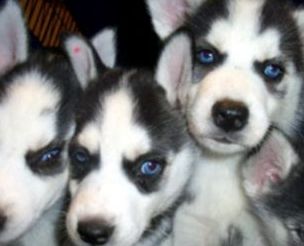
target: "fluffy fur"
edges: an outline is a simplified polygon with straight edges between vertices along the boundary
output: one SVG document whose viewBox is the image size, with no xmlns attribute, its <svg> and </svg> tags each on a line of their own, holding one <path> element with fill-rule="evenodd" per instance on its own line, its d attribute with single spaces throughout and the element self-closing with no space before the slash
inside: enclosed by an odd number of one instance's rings
<svg viewBox="0 0 304 246">
<path fill-rule="evenodd" d="M 70 146 L 71 177 L 69 188 L 72 198 L 69 207 L 66 221 L 69 234 L 72 240 L 76 245 L 139 246 L 146 246 L 159 245 L 171 231 L 173 213 L 184 199 L 184 190 L 192 171 L 192 164 L 195 157 L 195 152 L 186 131 L 185 122 L 176 110 L 169 91 L 164 91 L 155 81 L 152 74 L 144 71 L 113 69 L 106 68 L 101 62 L 97 54 L 103 54 L 94 49 L 88 42 L 77 36 L 70 36 L 64 41 L 64 46 L 85 89 L 84 95 L 78 107 L 76 133 Z M 190 52 L 191 42 L 187 34 L 181 33 L 174 36 L 163 53 L 169 52 L 177 59 L 174 68 L 178 75 L 183 74 L 184 65 L 181 61 L 184 54 Z M 162 60 L 157 70 L 159 75 L 165 73 L 168 66 L 174 66 Z M 146 175 L 145 170 L 147 162 L 152 166 L 152 170 L 158 170 L 155 175 Z M 183 76 L 175 76 L 176 80 L 181 80 Z"/>
<path fill-rule="evenodd" d="M 299 131 L 299 127 L 302 122 L 298 115 L 302 115 L 301 109 L 302 81 L 302 73 L 303 63 L 301 46 L 302 42 L 300 32 L 303 22 L 303 11 L 295 10 L 284 1 L 278 9 L 272 1 L 264 0 L 253 1 L 229 0 L 218 0 L 216 1 L 204 1 L 199 8 L 191 9 L 185 2 L 176 6 L 179 12 L 171 10 L 171 15 L 184 16 L 185 21 L 181 23 L 192 30 L 195 40 L 195 60 L 193 82 L 188 93 L 188 100 L 184 102 L 191 131 L 201 145 L 213 151 L 223 153 L 241 151 L 257 145 L 265 135 L 271 124 L 276 125 L 293 138 Z M 230 131 L 226 132 L 215 124 L 212 114 L 212 109 L 216 103 L 227 99 L 242 103 L 248 108 L 249 116 L 246 125 L 239 131 Z M 150 1 L 158 3 L 157 7 L 151 8 L 151 15 L 160 22 L 165 29 L 168 16 L 160 13 L 168 8 L 170 0 L 165 1 Z M 263 74 L 263 70 L 268 63 L 282 67 L 283 75 L 278 81 L 272 81 Z M 216 61 L 210 65 L 202 64 L 199 58 L 201 50 L 210 50 L 216 57 Z M 181 24 L 177 22 L 170 28 L 171 32 L 178 28 Z M 163 32 L 156 27 L 158 33 Z"/>
<path fill-rule="evenodd" d="M 77 95 L 78 85 L 68 62 L 61 53 L 45 51 L 28 56 L 26 33 L 20 9 L 16 2 L 12 0 L 3 1 L 0 11 L 0 37 L 4 40 L 0 42 L 1 62 L 0 93 L 0 110 L 1 116 L 0 129 L 1 141 L 0 156 L 1 160 L 0 169 L 0 245 L 57 245 L 55 223 L 60 213 L 61 201 L 64 194 L 68 176 L 66 143 L 71 136 L 74 128 L 73 111 L 74 99 Z"/>
<path fill-rule="evenodd" d="M 184 206 L 177 224 L 176 243 L 182 245 L 236 245 L 228 242 L 232 236 L 241 245 L 267 245 L 271 243 L 260 229 L 260 221 L 249 210 L 248 201 L 243 192 L 239 172 L 242 158 L 247 151 L 262 142 L 273 125 L 279 128 L 296 142 L 302 142 L 301 132 L 302 124 L 303 62 L 301 29 L 303 22 L 303 12 L 292 8 L 285 0 L 278 6 L 272 0 L 211 0 L 201 1 L 200 6 L 196 0 L 191 4 L 187 1 L 177 1 L 174 8 L 170 8 L 173 1 L 167 0 L 147 0 L 155 30 L 163 39 L 182 25 L 190 29 L 194 36 L 194 72 L 191 83 L 185 82 L 174 86 L 178 91 L 178 101 L 187 120 L 189 131 L 202 150 L 202 161 L 207 165 L 198 165 L 191 183 L 190 189 L 194 199 Z M 192 227 L 197 229 L 192 230 L 184 229 Z M 167 80 L 160 80 L 167 84 Z"/>
</svg>

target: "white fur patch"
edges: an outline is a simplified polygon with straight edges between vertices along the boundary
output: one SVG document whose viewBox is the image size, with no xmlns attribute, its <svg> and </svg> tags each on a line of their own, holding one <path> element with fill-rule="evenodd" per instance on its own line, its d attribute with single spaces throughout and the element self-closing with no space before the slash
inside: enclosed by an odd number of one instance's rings
<svg viewBox="0 0 304 246">
<path fill-rule="evenodd" d="M 230 226 L 234 226 L 240 230 L 246 245 L 255 246 L 255 245 L 266 246 L 260 226 L 257 220 L 249 211 L 247 201 L 242 189 L 238 172 L 241 158 L 241 155 L 222 157 L 224 158 L 212 157 L 204 152 L 200 160 L 195 166 L 194 175 L 191 181 L 190 188 L 190 192 L 193 197 L 191 201 L 182 205 L 177 212 L 174 227 L 173 240 L 175 246 L 189 245 L 194 246 L 199 246 L 203 243 L 207 245 L 222 245 L 223 240 L 228 239 L 228 230 Z"/>
<path fill-rule="evenodd" d="M 228 98 L 228 99 L 244 103 L 249 109 L 250 114 L 248 123 L 244 130 L 236 133 L 237 137 L 235 144 L 239 145 L 242 150 L 252 147 L 261 141 L 270 124 L 270 120 L 268 116 L 268 101 L 271 102 L 272 98 L 266 96 L 267 89 L 263 83 L 259 83 L 259 78 L 254 73 L 248 74 L 244 71 L 237 69 L 223 67 L 213 72 L 211 72 L 197 85 L 193 85 L 193 91 L 189 98 L 189 105 L 187 117 L 190 123 L 191 130 L 198 139 L 201 139 L 203 146 L 206 139 L 211 139 L 222 134 L 218 128 L 214 125 L 212 115 L 212 107 L 217 102 Z M 223 89 L 224 85 L 229 85 L 224 90 Z"/>
</svg>

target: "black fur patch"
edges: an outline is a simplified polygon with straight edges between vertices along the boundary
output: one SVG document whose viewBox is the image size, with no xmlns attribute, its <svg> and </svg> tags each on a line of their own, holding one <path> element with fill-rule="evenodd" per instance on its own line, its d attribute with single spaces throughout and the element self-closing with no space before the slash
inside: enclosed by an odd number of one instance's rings
<svg viewBox="0 0 304 246">
<path fill-rule="evenodd" d="M 241 230 L 233 226 L 229 226 L 228 231 L 228 237 L 222 241 L 221 246 L 243 246 L 243 236 Z"/>
<path fill-rule="evenodd" d="M 69 150 L 70 170 L 70 175 L 71 179 L 76 180 L 80 183 L 84 177 L 91 171 L 98 168 L 100 166 L 99 161 L 100 163 L 100 158 L 98 154 L 96 153 L 90 153 L 86 148 L 79 145 L 74 141 L 72 140 L 71 144 L 69 146 Z M 76 154 L 79 153 L 79 152 L 86 157 L 86 160 L 82 162 L 79 162 L 76 157 Z"/>
<path fill-rule="evenodd" d="M 62 156 L 63 149 L 64 147 L 64 143 L 58 143 L 54 142 L 45 146 L 41 149 L 33 151 L 28 151 L 28 152 L 25 157 L 26 161 L 28 165 L 32 171 L 33 172 L 39 175 L 45 176 L 46 175 L 55 175 L 61 173 L 66 167 L 66 163 Z M 57 154 L 55 155 L 51 154 L 53 150 Z"/>
<path fill-rule="evenodd" d="M 90 81 L 88 88 L 84 92 L 79 101 L 77 105 L 76 114 L 76 124 L 77 122 L 76 131 L 76 135 L 80 132 L 87 123 L 93 121 L 99 111 L 102 110 L 102 99 L 105 94 L 112 90 L 116 90 L 119 85 L 119 83 L 122 78 L 123 70 L 109 70 L 104 73 L 100 74 L 95 81 Z"/>
<path fill-rule="evenodd" d="M 154 80 L 151 74 L 144 72 L 136 72 L 131 75 L 129 79 L 129 86 L 136 102 L 135 114 L 137 123 L 138 123 L 148 130 L 153 144 L 152 149 L 157 152 L 167 152 L 172 151 L 177 152 L 184 144 L 186 140 L 186 125 L 179 112 L 171 107 L 165 96 L 165 92 Z"/>
<path fill-rule="evenodd" d="M 139 244 L 146 245 L 145 241 L 150 243 L 147 245 L 160 245 L 160 244 L 165 238 L 169 236 L 172 231 L 173 222 L 173 218 L 177 210 L 180 206 L 185 200 L 184 192 L 175 202 L 172 206 L 165 211 L 160 214 L 157 215 L 153 218 L 152 218 L 148 227 L 144 232 L 139 243 Z"/>
<path fill-rule="evenodd" d="M 189 18 L 186 24 L 190 27 L 196 37 L 205 36 L 206 36 L 208 32 L 209 32 L 212 25 L 217 19 L 223 18 L 227 18 L 229 14 L 228 8 L 229 0 L 206 0 L 196 12 L 193 17 Z"/>
<path fill-rule="evenodd" d="M 162 154 L 158 153 L 148 153 L 144 155 L 139 157 L 134 161 L 130 161 L 125 159 L 123 162 L 123 168 L 127 175 L 130 181 L 134 183 L 139 190 L 140 191 L 144 193 L 150 193 L 158 190 L 159 189 L 159 185 L 165 168 L 166 168 L 166 156 L 162 156 Z M 151 176 L 145 175 L 141 172 L 141 168 L 143 163 L 148 161 L 157 162 L 161 167 L 161 168 L 160 172 L 156 175 Z"/>
</svg>

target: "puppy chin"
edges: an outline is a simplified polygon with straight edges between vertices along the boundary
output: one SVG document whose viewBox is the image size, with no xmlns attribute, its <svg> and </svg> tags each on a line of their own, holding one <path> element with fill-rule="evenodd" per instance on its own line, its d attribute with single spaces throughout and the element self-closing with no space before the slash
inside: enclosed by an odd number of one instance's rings
<svg viewBox="0 0 304 246">
<path fill-rule="evenodd" d="M 199 146 L 211 153 L 213 154 L 220 155 L 227 155 L 239 153 L 247 149 L 246 148 L 246 147 L 237 141 L 231 138 L 229 138 L 219 133 L 215 133 L 213 130 L 201 129 L 196 125 L 192 123 L 190 124 L 189 122 L 188 127 L 189 131 L 193 138 Z"/>
<path fill-rule="evenodd" d="M 234 133 L 227 133 L 220 131 L 212 126 L 211 124 L 205 123 L 202 127 L 198 125 L 194 124 L 196 122 L 189 122 L 188 127 L 189 133 L 199 146 L 215 155 L 231 155 L 243 153 L 248 151 L 255 147 L 260 143 L 261 143 L 271 128 L 269 125 L 263 126 L 259 128 L 259 131 L 253 131 L 251 127 L 247 128 L 242 131 Z"/>
<path fill-rule="evenodd" d="M 236 154 L 242 152 L 246 150 L 245 146 L 233 143 L 224 143 L 211 138 L 201 138 L 203 139 L 198 139 L 197 142 L 205 149 L 215 154 L 222 155 Z"/>
</svg>

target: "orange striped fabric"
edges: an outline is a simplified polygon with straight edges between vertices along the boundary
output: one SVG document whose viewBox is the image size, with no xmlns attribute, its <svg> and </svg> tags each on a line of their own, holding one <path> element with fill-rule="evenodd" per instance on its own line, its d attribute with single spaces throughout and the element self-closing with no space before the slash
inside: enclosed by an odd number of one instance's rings
<svg viewBox="0 0 304 246">
<path fill-rule="evenodd" d="M 23 9 L 27 22 L 28 27 L 41 43 L 42 45 L 46 46 L 55 47 L 59 45 L 60 39 L 60 34 L 63 32 L 74 32 L 78 33 L 79 31 L 75 22 L 72 16 L 61 0 L 19 0 L 20 4 Z"/>
</svg>

